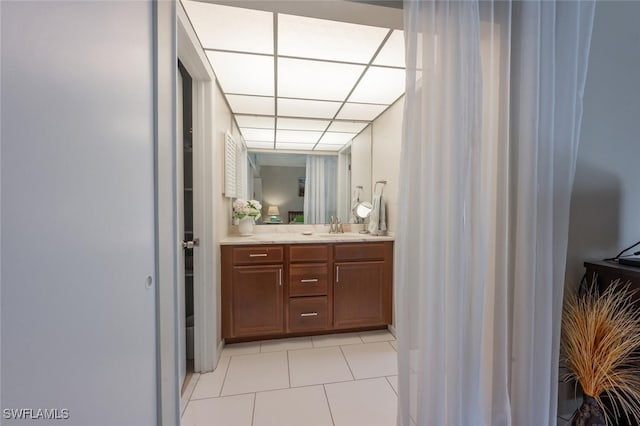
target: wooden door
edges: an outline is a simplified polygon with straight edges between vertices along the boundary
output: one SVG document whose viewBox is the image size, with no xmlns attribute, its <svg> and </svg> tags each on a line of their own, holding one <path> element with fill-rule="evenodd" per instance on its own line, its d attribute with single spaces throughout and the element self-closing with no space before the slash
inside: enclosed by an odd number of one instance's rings
<svg viewBox="0 0 640 426">
<path fill-rule="evenodd" d="M 232 287 L 232 332 L 234 337 L 265 335 L 284 332 L 283 291 L 283 265 L 248 266 L 238 266 L 233 268 Z"/>
<path fill-rule="evenodd" d="M 369 261 L 367 262 L 344 262 L 335 264 L 334 289 L 334 328 L 348 328 L 366 326 L 384 325 L 389 323 L 388 305 L 390 302 L 385 283 L 385 261 Z"/>
</svg>

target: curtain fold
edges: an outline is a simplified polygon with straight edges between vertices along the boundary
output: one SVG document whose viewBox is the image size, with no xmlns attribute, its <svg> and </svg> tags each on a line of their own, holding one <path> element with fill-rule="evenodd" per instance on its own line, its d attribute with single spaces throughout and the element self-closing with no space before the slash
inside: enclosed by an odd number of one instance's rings
<svg viewBox="0 0 640 426">
<path fill-rule="evenodd" d="M 304 198 L 304 224 L 324 224 L 329 223 L 330 216 L 335 216 L 337 209 L 336 203 L 337 183 L 337 157 L 333 156 L 312 155 L 308 155 L 306 163 L 305 191 Z"/>
<path fill-rule="evenodd" d="M 399 403 L 398 420 L 400 425 L 540 425 L 556 423 L 560 315 L 563 295 L 570 198 L 578 146 L 582 101 L 595 3 L 591 2 L 522 1 L 404 1 L 407 75 L 401 163 L 399 210 L 421 212 L 422 221 L 398 223 L 395 266 L 396 314 L 399 348 Z"/>
</svg>

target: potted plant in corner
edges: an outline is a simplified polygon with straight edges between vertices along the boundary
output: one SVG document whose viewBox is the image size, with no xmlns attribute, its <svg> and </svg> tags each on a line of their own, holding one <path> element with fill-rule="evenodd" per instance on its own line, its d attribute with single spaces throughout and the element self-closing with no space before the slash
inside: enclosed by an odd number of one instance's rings
<svg viewBox="0 0 640 426">
<path fill-rule="evenodd" d="M 603 404 L 602 398 L 606 396 L 611 402 L 612 413 L 616 418 L 622 415 L 628 420 L 640 421 L 640 312 L 631 300 L 633 293 L 629 291 L 629 286 L 616 281 L 600 295 L 595 283 L 582 295 L 571 294 L 565 300 L 563 310 L 561 340 L 561 360 L 570 372 L 564 378 L 574 380 L 581 386 L 584 394 L 582 404 L 572 418 L 572 426 L 601 426 L 613 424 Z"/>
<path fill-rule="evenodd" d="M 261 216 L 261 203 L 255 200 L 246 200 L 238 198 L 233 203 L 233 216 L 234 224 L 239 226 L 238 227 L 239 234 L 245 236 L 252 234 L 255 220 Z"/>
</svg>

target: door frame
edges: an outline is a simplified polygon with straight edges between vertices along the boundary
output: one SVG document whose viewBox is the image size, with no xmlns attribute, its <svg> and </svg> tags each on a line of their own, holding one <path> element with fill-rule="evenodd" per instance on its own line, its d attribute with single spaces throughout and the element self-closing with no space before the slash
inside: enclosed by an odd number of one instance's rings
<svg viewBox="0 0 640 426">
<path fill-rule="evenodd" d="M 215 225 L 216 209 L 215 189 L 216 177 L 212 171 L 215 163 L 214 128 L 214 104 L 215 76 L 181 3 L 177 4 L 177 56 L 192 77 L 193 172 L 193 206 L 194 238 L 199 238 L 201 244 L 194 249 L 194 372 L 206 372 L 214 370 L 218 359 L 218 321 L 217 309 L 218 293 L 217 289 L 219 262 L 216 248 L 218 239 Z"/>
<path fill-rule="evenodd" d="M 199 158 L 194 164 L 194 233 L 199 232 L 200 246 L 194 253 L 194 274 L 200 278 L 194 281 L 194 312 L 195 370 L 199 372 L 213 371 L 218 359 L 218 317 L 216 307 L 218 302 L 217 281 L 219 262 L 216 257 L 217 233 L 214 225 L 215 205 L 213 186 L 217 182 L 213 172 L 214 157 L 213 130 L 215 77 L 180 2 L 153 2 L 154 36 L 153 54 L 154 58 L 155 150 L 156 220 L 157 332 L 157 414 L 158 426 L 178 426 L 181 420 L 178 354 L 178 311 L 176 288 L 179 255 L 183 236 L 178 234 L 177 193 L 177 174 L 176 163 L 178 146 L 177 139 L 176 108 L 177 61 L 178 57 L 193 78 L 193 99 L 194 157 Z"/>
</svg>

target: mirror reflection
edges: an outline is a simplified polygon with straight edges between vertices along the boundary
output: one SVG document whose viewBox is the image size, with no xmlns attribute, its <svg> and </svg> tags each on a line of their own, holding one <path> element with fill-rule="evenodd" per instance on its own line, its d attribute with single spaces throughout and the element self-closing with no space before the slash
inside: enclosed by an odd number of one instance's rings
<svg viewBox="0 0 640 426">
<path fill-rule="evenodd" d="M 280 224 L 319 224 L 328 223 L 330 216 L 337 216 L 338 181 L 347 177 L 338 175 L 338 155 L 313 155 L 271 152 L 249 152 L 248 158 L 250 174 L 248 193 L 262 204 L 262 219 L 258 223 L 271 225 Z"/>
</svg>

